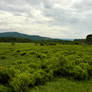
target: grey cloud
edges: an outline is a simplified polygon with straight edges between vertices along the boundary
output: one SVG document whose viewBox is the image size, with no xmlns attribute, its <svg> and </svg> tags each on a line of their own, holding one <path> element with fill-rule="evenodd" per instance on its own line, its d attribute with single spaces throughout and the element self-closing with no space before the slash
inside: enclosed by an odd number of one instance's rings
<svg viewBox="0 0 92 92">
<path fill-rule="evenodd" d="M 83 37 L 85 35 L 83 34 L 92 33 L 92 26 L 91 28 L 92 20 L 92 1 L 90 0 L 79 0 L 82 2 L 76 3 L 69 8 L 65 9 L 66 7 L 67 6 L 62 6 L 62 5 L 62 3 L 58 3 L 56 4 L 61 5 L 61 6 L 58 6 L 61 8 L 55 8 L 53 7 L 55 3 L 50 1 L 53 1 L 51 0 L 0 0 L 0 11 L 8 12 L 12 14 L 13 16 L 11 17 L 15 16 L 19 16 L 23 17 L 23 16 L 27 18 L 23 21 L 25 22 L 25 26 L 27 22 L 32 23 L 35 23 L 35 25 L 41 24 L 42 25 L 46 25 L 50 28 L 51 27 L 57 26 L 57 28 L 60 27 L 70 28 L 69 31 L 73 33 L 78 34 Z M 41 11 L 41 14 L 44 18 L 53 19 L 49 21 L 43 21 L 37 20 L 34 16 L 34 14 L 32 14 L 33 9 L 37 9 L 37 10 Z M 0 19 L 1 20 L 0 24 L 3 25 L 7 25 L 5 24 L 9 22 L 6 22 Z M 32 19 L 36 22 L 31 22 L 30 18 L 31 19 Z M 40 12 L 38 12 L 38 19 L 40 18 L 39 16 Z M 41 8 L 41 3 L 44 6 L 42 7 Z M 25 13 L 27 16 L 21 14 Z M 14 29 L 16 30 L 20 30 L 21 28 L 19 29 Z M 65 34 L 68 35 L 68 32 Z M 36 13 L 35 15 L 37 16 Z M 69 36 L 71 35 L 70 33 Z M 29 24 L 31 25 L 33 24 Z M 48 31 L 48 28 L 47 29 Z"/>
<path fill-rule="evenodd" d="M 76 10 L 74 11 L 75 13 L 73 16 L 73 12 L 72 12 L 68 10 L 60 9 L 50 9 L 52 10 L 49 9 L 44 12 L 45 16 L 53 17 L 54 18 L 54 22 L 53 20 L 52 25 L 67 26 L 65 27 L 69 26 L 73 28 L 76 32 L 77 33 L 81 33 L 79 32 L 84 33 L 82 32 L 86 33 L 84 32 L 88 33 L 86 32 L 91 33 L 92 33 L 92 25 L 91 27 L 92 21 L 92 17 L 91 19 L 92 13 L 90 15 L 90 11 L 88 10 L 91 10 L 92 12 L 92 1 L 88 0 L 90 1 L 83 1 L 77 4 L 75 8 L 73 5 L 72 9 L 73 8 Z M 85 16 L 85 12 L 88 12 L 88 16 L 87 14 L 86 18 L 82 18 Z M 84 12 L 84 14 L 81 13 Z M 78 30 L 80 31 L 77 31 Z"/>
<path fill-rule="evenodd" d="M 79 3 L 74 5 L 75 6 L 72 6 L 76 8 L 78 12 L 83 12 L 87 11 L 92 10 L 92 0 L 83 0 Z"/>
<path fill-rule="evenodd" d="M 38 4 L 43 3 L 45 8 L 51 8 L 52 6 L 52 2 L 51 4 L 49 0 L 25 0 L 26 2 L 32 5 L 40 5 Z"/>
<path fill-rule="evenodd" d="M 43 0 L 25 0 L 26 2 L 31 4 L 34 5 L 40 4 Z"/>
</svg>

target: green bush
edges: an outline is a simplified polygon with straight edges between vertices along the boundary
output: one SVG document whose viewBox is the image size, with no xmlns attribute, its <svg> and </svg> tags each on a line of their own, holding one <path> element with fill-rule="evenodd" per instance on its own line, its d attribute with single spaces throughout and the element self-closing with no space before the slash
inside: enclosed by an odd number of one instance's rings
<svg viewBox="0 0 92 92">
<path fill-rule="evenodd" d="M 44 84 L 45 83 L 47 79 L 46 74 L 46 72 L 41 69 L 40 69 L 35 72 L 34 73 L 34 78 L 36 82 L 35 85 Z"/>
<path fill-rule="evenodd" d="M 88 79 L 88 74 L 87 70 L 85 70 L 79 66 L 77 66 L 79 65 L 75 66 L 72 72 L 72 74 L 74 78 L 74 79 L 81 80 Z"/>
<path fill-rule="evenodd" d="M 3 56 L 0 57 L 2 60 L 7 58 L 7 57 L 3 55 Z"/>
<path fill-rule="evenodd" d="M 41 66 L 40 62 L 30 62 L 28 66 L 31 68 L 38 69 L 42 68 L 41 67 Z"/>
<path fill-rule="evenodd" d="M 13 79 L 10 83 L 10 85 L 13 89 L 15 92 L 24 92 L 28 89 L 28 85 L 29 86 L 31 81 L 30 80 L 30 74 L 28 73 L 22 73 L 18 75 L 14 78 Z"/>
<path fill-rule="evenodd" d="M 42 53 L 36 53 L 36 57 L 42 59 L 46 58 L 48 56 L 46 54 Z"/>
<path fill-rule="evenodd" d="M 53 70 L 49 70 L 46 74 L 46 77 L 48 81 L 49 81 L 53 80 L 55 76 L 54 75 L 54 71 Z"/>
<path fill-rule="evenodd" d="M 0 92 L 12 92 L 11 89 L 3 85 L 0 85 Z"/>
<path fill-rule="evenodd" d="M 0 83 L 4 84 L 8 84 L 10 80 L 11 80 L 14 75 L 14 71 L 10 68 L 8 68 L 1 66 L 0 69 Z"/>
<path fill-rule="evenodd" d="M 91 77 L 92 75 L 92 66 L 90 64 L 88 70 L 89 77 Z"/>
</svg>

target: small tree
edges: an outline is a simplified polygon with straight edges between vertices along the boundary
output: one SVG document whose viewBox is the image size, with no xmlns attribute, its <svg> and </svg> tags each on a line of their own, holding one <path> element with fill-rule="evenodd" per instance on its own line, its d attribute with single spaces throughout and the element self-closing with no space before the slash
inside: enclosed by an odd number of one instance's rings
<svg viewBox="0 0 92 92">
<path fill-rule="evenodd" d="M 92 34 L 88 35 L 87 35 L 86 39 L 86 43 L 91 44 L 92 44 Z"/>
</svg>

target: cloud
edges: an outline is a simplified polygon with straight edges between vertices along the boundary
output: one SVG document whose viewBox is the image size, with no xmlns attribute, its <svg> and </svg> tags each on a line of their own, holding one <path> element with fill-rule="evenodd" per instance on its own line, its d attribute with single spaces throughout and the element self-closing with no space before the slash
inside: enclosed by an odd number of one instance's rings
<svg viewBox="0 0 92 92">
<path fill-rule="evenodd" d="M 16 31 L 20 32 L 34 35 L 38 35 L 50 37 L 57 38 L 84 38 L 87 34 L 92 33 L 92 25 L 91 27 L 92 21 L 92 0 L 0 0 L 0 32 L 9 31 Z"/>
</svg>

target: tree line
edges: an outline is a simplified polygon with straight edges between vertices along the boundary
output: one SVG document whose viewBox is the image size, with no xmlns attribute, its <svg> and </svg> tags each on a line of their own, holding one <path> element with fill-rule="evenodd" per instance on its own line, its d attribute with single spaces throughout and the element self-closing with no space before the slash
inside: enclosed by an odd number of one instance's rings
<svg viewBox="0 0 92 92">
<path fill-rule="evenodd" d="M 90 44 L 88 45 L 92 44 L 92 34 L 90 34 L 86 36 L 86 39 L 76 39 L 72 41 L 64 40 L 58 40 L 60 39 L 56 40 L 58 39 L 48 40 L 42 41 L 44 40 L 35 41 L 37 40 L 34 41 L 30 39 L 26 38 L 10 37 L 0 37 L 0 42 L 10 42 L 15 43 L 13 42 L 18 43 L 32 43 L 32 42 L 36 43 L 40 43 L 40 45 L 56 45 L 57 43 L 60 44 L 78 44 L 76 45 L 81 44 Z"/>
</svg>

